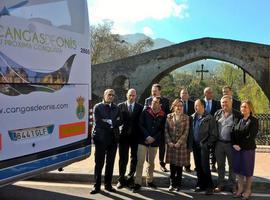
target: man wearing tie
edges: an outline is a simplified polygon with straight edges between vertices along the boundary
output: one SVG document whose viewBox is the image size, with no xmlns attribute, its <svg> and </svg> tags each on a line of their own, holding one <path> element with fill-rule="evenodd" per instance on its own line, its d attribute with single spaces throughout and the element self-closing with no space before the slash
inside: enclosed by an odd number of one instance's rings
<svg viewBox="0 0 270 200">
<path fill-rule="evenodd" d="M 220 103 L 220 102 L 213 99 L 213 91 L 211 87 L 206 87 L 204 90 L 204 100 L 206 104 L 206 111 L 207 113 L 212 115 L 213 117 L 215 113 L 218 109 L 220 109 L 221 108 Z"/>
<path fill-rule="evenodd" d="M 213 91 L 211 87 L 206 87 L 204 90 L 204 100 L 206 105 L 205 112 L 208 114 L 212 114 L 210 115 L 214 116 L 215 112 L 221 108 L 220 103 L 220 102 L 213 99 Z M 214 152 L 215 148 L 213 145 L 213 148 L 210 149 L 210 153 L 211 167 L 211 171 L 216 172 L 217 170 L 215 165 L 216 163 L 215 150 Z"/>
<path fill-rule="evenodd" d="M 189 94 L 187 88 L 182 88 L 180 92 L 180 98 L 183 102 L 184 110 L 184 114 L 188 115 L 189 117 L 195 112 L 194 107 L 194 101 L 193 101 L 189 99 Z M 188 155 L 189 163 L 190 163 L 190 153 L 192 150 L 193 137 L 192 134 L 192 120 L 190 117 L 190 129 L 187 141 L 187 147 L 189 151 Z M 187 172 L 191 172 L 191 168 L 190 170 L 191 165 L 190 164 L 186 166 L 185 167 L 185 171 Z"/>
<path fill-rule="evenodd" d="M 129 186 L 132 184 L 134 175 L 136 171 L 137 158 L 138 140 L 141 131 L 139 125 L 139 119 L 143 108 L 142 104 L 136 103 L 136 97 L 137 97 L 135 89 L 129 89 L 126 95 L 127 100 L 123 102 L 118 105 L 122 118 L 122 126 L 120 127 L 119 148 L 119 176 L 117 186 L 118 190 L 125 186 Z M 129 147 L 131 151 L 130 158 L 130 167 L 129 172 L 127 178 L 125 177 L 126 169 L 129 158 Z"/>
<path fill-rule="evenodd" d="M 190 116 L 195 112 L 194 107 L 194 101 L 190 100 L 189 98 L 189 94 L 187 88 L 183 88 L 180 92 L 180 99 L 183 101 L 184 105 L 184 114 L 188 114 L 186 115 Z"/>
</svg>

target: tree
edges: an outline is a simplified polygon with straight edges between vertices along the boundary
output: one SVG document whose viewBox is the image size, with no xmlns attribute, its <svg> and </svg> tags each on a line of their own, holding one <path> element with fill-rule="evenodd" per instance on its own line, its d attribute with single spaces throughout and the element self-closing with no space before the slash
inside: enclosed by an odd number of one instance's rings
<svg viewBox="0 0 270 200">
<path fill-rule="evenodd" d="M 254 79 L 252 77 L 248 76 L 247 79 L 247 83 L 240 89 L 238 93 L 241 100 L 248 99 L 252 102 L 256 113 L 270 113 L 269 102 L 267 98 L 260 87 L 258 85 Z"/>
<path fill-rule="evenodd" d="M 160 82 L 160 85 L 162 85 L 162 95 L 165 96 L 172 101 L 176 98 L 178 97 L 178 96 L 175 83 L 174 82 L 174 76 L 173 78 L 172 74 L 169 74 L 163 78 Z"/>
<path fill-rule="evenodd" d="M 222 80 L 228 85 L 232 87 L 234 92 L 234 96 L 240 100 L 249 99 L 254 104 L 254 108 L 257 113 L 270 113 L 269 102 L 269 101 L 263 92 L 260 87 L 256 82 L 250 75 L 246 74 L 246 83 L 243 82 L 243 73 L 241 69 L 235 67 L 231 64 L 227 63 L 223 63 L 225 64 L 222 64 L 220 69 L 217 74 L 218 78 Z"/>
<path fill-rule="evenodd" d="M 108 62 L 119 59 L 138 54 L 142 53 L 150 49 L 153 45 L 153 40 L 149 39 L 142 40 L 134 44 L 130 44 L 124 40 L 122 40 L 120 35 L 112 33 L 113 21 L 104 20 L 102 24 L 94 25 L 90 27 L 91 33 L 91 63 L 94 64 Z"/>
<path fill-rule="evenodd" d="M 234 94 L 234 98 L 241 100 L 248 99 L 252 101 L 254 105 L 255 113 L 270 113 L 269 101 L 259 86 L 253 78 L 246 73 L 246 83 L 244 84 L 242 79 L 243 73 L 241 69 L 237 68 L 232 65 L 228 63 L 222 63 L 219 68 L 215 73 L 211 75 L 211 78 L 205 79 L 201 82 L 195 73 L 189 72 L 183 72 L 180 70 L 174 71 L 169 74 L 162 79 L 160 83 L 163 87 L 163 94 L 171 99 L 179 97 L 179 92 L 181 88 L 185 87 L 189 90 L 190 98 L 194 100 L 198 98 L 203 98 L 203 92 L 204 88 L 210 86 L 214 90 L 215 99 L 219 100 L 222 96 L 222 86 L 229 85 L 233 90 Z"/>
<path fill-rule="evenodd" d="M 237 68 L 231 64 L 227 63 L 221 63 L 219 69 L 217 72 L 217 76 L 219 80 L 223 80 L 224 84 L 223 86 L 226 85 L 230 86 L 234 92 L 234 96 L 237 100 L 238 99 L 238 95 L 237 94 L 240 87 L 241 89 L 244 85 L 242 77 L 243 77 L 243 73 L 241 69 Z"/>
</svg>

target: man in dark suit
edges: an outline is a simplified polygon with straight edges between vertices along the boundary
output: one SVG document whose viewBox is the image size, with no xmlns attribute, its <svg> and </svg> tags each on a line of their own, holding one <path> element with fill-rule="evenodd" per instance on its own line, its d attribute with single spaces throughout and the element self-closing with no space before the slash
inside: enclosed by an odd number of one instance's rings
<svg viewBox="0 0 270 200">
<path fill-rule="evenodd" d="M 170 113 L 170 111 L 169 100 L 166 98 L 161 96 L 161 85 L 157 84 L 153 84 L 151 90 L 151 96 L 146 99 L 145 100 L 144 109 L 146 109 L 151 106 L 151 104 L 153 97 L 160 97 L 160 102 L 162 110 L 165 112 L 166 116 Z M 165 153 L 165 138 L 164 131 L 166 130 L 163 130 L 161 137 L 161 139 L 159 145 L 159 151 L 160 169 L 164 172 L 168 172 L 168 170 L 164 161 Z M 164 122 L 164 128 L 165 126 L 165 120 Z"/>
<path fill-rule="evenodd" d="M 232 89 L 230 86 L 224 86 L 222 89 L 223 96 L 227 95 L 230 96 L 231 96 L 232 100 L 232 107 L 233 109 L 239 111 L 240 113 L 240 108 L 241 102 L 233 98 L 233 94 Z"/>
<path fill-rule="evenodd" d="M 188 115 L 189 117 L 195 112 L 194 107 L 194 101 L 193 101 L 189 99 L 189 94 L 187 88 L 184 88 L 180 90 L 180 98 L 183 102 L 183 108 L 184 114 Z M 192 134 L 192 120 L 190 117 L 190 129 L 187 141 L 187 147 L 190 152 L 193 150 L 192 149 L 192 143 L 193 139 Z M 190 164 L 184 167 L 186 172 L 191 172 L 191 168 L 190 170 L 191 165 Z M 188 158 L 190 161 L 190 153 L 188 154 Z"/>
<path fill-rule="evenodd" d="M 123 124 L 120 128 L 119 143 L 119 177 L 117 185 L 117 188 L 120 189 L 124 186 L 129 186 L 133 182 L 133 178 L 136 171 L 137 157 L 138 141 L 141 130 L 140 131 L 139 123 L 140 115 L 142 111 L 143 107 L 141 104 L 135 102 L 137 97 L 135 89 L 129 89 L 126 95 L 127 100 L 119 104 L 118 106 L 120 110 Z M 131 151 L 130 160 L 130 169 L 127 178 L 125 177 L 126 169 L 129 158 L 128 159 L 129 153 L 129 147 Z"/>
<path fill-rule="evenodd" d="M 184 114 L 188 114 L 186 115 L 190 116 L 195 112 L 194 107 L 194 101 L 193 101 L 189 99 L 189 94 L 187 88 L 183 88 L 182 90 L 181 88 L 180 95 L 180 99 L 183 101 L 184 105 Z"/>
<path fill-rule="evenodd" d="M 115 91 L 112 89 L 106 89 L 104 92 L 104 97 L 103 101 L 95 105 L 93 111 L 94 121 L 93 138 L 95 146 L 95 184 L 93 190 L 89 193 L 95 194 L 100 192 L 101 182 L 101 177 L 102 169 L 104 165 L 105 158 L 106 156 L 105 177 L 104 183 L 106 191 L 113 192 L 117 191 L 112 187 L 112 177 L 115 157 L 116 153 L 119 134 L 119 126 L 121 123 L 120 112 L 118 107 L 113 102 L 115 95 Z"/>
<path fill-rule="evenodd" d="M 205 112 L 208 114 L 212 114 L 210 115 L 214 116 L 215 112 L 221 108 L 220 102 L 213 99 L 213 91 L 211 87 L 206 87 L 204 90 L 204 94 L 205 108 Z M 217 172 L 216 165 L 215 167 L 216 163 L 215 150 L 215 146 L 213 146 L 210 150 L 210 155 L 211 167 L 211 171 L 213 172 Z"/>
<path fill-rule="evenodd" d="M 204 99 L 206 107 L 205 110 L 207 113 L 212 115 L 213 117 L 215 113 L 215 112 L 221 108 L 220 102 L 213 99 L 213 91 L 211 87 L 206 87 L 204 90 Z"/>
</svg>

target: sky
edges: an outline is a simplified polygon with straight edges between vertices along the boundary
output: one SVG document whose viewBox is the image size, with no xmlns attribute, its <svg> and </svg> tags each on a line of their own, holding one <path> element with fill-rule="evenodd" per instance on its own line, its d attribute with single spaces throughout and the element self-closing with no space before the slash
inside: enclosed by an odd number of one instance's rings
<svg viewBox="0 0 270 200">
<path fill-rule="evenodd" d="M 90 23 L 92 25 L 102 24 L 103 20 L 110 20 L 114 23 L 113 28 L 113 32 L 121 35 L 126 34 L 143 33 L 154 39 L 163 38 L 175 43 L 179 43 L 190 40 L 206 37 L 222 38 L 259 43 L 266 44 L 270 44 L 270 0 L 87 0 L 88 4 Z"/>
</svg>

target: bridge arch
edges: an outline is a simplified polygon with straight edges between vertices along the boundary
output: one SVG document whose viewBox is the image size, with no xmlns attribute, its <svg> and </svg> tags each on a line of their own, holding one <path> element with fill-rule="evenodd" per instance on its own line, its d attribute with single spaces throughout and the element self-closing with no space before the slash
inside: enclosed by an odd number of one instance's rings
<svg viewBox="0 0 270 200">
<path fill-rule="evenodd" d="M 203 38 L 201 39 L 193 40 L 166 47 L 123 59 L 107 63 L 99 64 L 93 66 L 93 93 L 97 95 L 101 94 L 106 87 L 113 86 L 113 81 L 115 77 L 122 76 L 126 77 L 129 81 L 130 87 L 137 88 L 138 98 L 143 97 L 148 88 L 167 74 L 172 71 L 187 64 L 204 59 L 215 59 L 232 63 L 240 67 L 252 77 L 253 77 L 270 101 L 270 58 L 270 45 L 266 45 L 239 41 L 213 38 Z"/>
<path fill-rule="evenodd" d="M 211 59 L 221 61 L 235 65 L 243 70 L 248 74 L 254 79 L 254 78 L 251 73 L 252 72 L 246 71 L 242 66 L 238 66 L 240 65 L 236 63 L 232 63 L 235 61 L 227 60 L 222 59 L 224 58 L 218 57 L 210 57 L 198 58 L 198 57 L 193 59 L 187 60 L 183 63 L 179 63 L 171 66 L 161 73 L 157 74 L 157 76 L 153 78 L 153 80 L 146 86 L 145 90 L 141 93 L 140 98 L 140 100 L 141 102 L 150 95 L 149 92 L 153 83 L 158 83 L 167 75 L 173 71 L 180 68 L 192 63 L 196 62 L 197 61 L 208 59 Z"/>
</svg>

